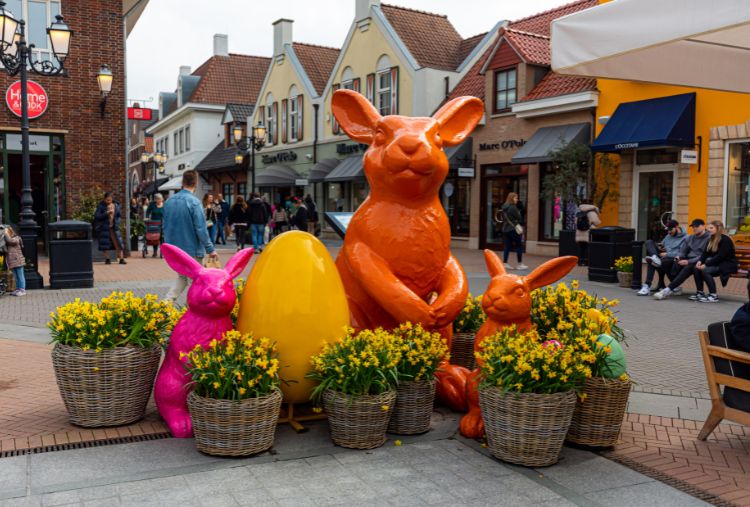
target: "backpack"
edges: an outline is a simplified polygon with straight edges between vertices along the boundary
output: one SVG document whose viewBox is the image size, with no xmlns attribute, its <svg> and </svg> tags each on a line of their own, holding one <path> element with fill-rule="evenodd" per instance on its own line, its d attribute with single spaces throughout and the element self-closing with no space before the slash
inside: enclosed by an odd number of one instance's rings
<svg viewBox="0 0 750 507">
<path fill-rule="evenodd" d="M 592 227 L 589 220 L 587 211 L 578 211 L 576 214 L 576 229 L 580 231 L 587 231 Z"/>
</svg>

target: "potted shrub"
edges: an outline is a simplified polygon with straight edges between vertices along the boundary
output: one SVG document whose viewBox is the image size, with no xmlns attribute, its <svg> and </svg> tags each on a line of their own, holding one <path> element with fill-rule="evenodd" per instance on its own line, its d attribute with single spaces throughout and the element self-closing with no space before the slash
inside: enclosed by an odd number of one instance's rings
<svg viewBox="0 0 750 507">
<path fill-rule="evenodd" d="M 633 259 L 630 255 L 626 257 L 620 257 L 615 260 L 615 265 L 614 267 L 617 272 L 617 276 L 619 284 L 622 287 L 630 288 L 632 286 L 633 272 Z"/>
<path fill-rule="evenodd" d="M 152 390 L 161 355 L 161 345 L 169 335 L 181 313 L 168 302 L 159 301 L 157 296 L 136 297 L 131 293 L 114 292 L 97 303 L 84 302 L 79 299 L 58 308 L 51 316 L 49 324 L 53 342 L 52 361 L 58 386 L 72 423 L 86 427 L 112 426 L 129 424 L 142 418 Z"/>
<path fill-rule="evenodd" d="M 484 322 L 486 318 L 481 305 L 482 299 L 482 294 L 474 298 L 469 294 L 465 304 L 461 312 L 453 323 L 453 333 L 450 354 L 452 363 L 472 370 L 476 368 L 476 363 L 474 355 L 474 343 L 476 333 Z"/>
<path fill-rule="evenodd" d="M 537 331 L 518 332 L 514 325 L 503 329 L 482 341 L 482 349 L 476 353 L 480 371 L 479 399 L 489 449 L 493 456 L 504 461 L 534 467 L 553 465 L 557 461 L 576 406 L 576 391 L 589 371 L 587 367 L 580 362 L 573 349 L 562 345 L 556 341 L 544 341 Z"/>
<path fill-rule="evenodd" d="M 192 390 L 188 397 L 188 406 L 191 416 L 197 449 L 207 454 L 223 456 L 245 456 L 260 453 L 272 447 L 282 401 L 279 375 L 279 361 L 276 355 L 275 344 L 266 338 L 258 338 L 233 330 L 225 333 L 222 340 L 213 340 L 205 350 L 200 345 L 184 356 L 185 366 L 192 379 Z"/>
<path fill-rule="evenodd" d="M 364 330 L 358 333 L 348 328 L 345 338 L 335 344 L 326 344 L 320 354 L 311 358 L 313 369 L 306 377 L 320 382 L 311 393 L 311 399 L 322 404 L 327 415 L 332 439 L 335 444 L 344 447 L 359 449 L 372 449 L 380 446 L 387 440 L 385 435 L 396 398 L 396 388 L 398 384 L 398 364 L 402 356 L 398 342 L 393 334 L 379 328 L 375 330 Z"/>
<path fill-rule="evenodd" d="M 141 217 L 137 216 L 131 219 L 130 252 L 137 252 L 139 249 L 139 239 L 145 235 L 146 230 L 145 223 Z"/>
<path fill-rule="evenodd" d="M 448 357 L 448 349 L 443 338 L 439 333 L 426 331 L 418 324 L 404 323 L 393 331 L 397 339 L 401 350 L 401 359 L 398 365 L 399 381 L 395 406 L 388 427 L 388 432 L 407 435 L 424 433 L 429 431 L 435 395 L 435 374 L 440 363 Z"/>
</svg>

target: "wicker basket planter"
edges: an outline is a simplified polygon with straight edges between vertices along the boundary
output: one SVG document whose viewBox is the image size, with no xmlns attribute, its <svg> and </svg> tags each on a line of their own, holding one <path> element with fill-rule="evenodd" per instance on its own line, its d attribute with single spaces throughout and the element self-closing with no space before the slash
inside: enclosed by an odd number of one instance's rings
<svg viewBox="0 0 750 507">
<path fill-rule="evenodd" d="M 149 348 L 131 347 L 119 347 L 112 349 L 105 349 L 98 353 L 93 350 L 84 351 L 80 348 L 57 343 L 52 350 L 52 361 L 58 386 L 72 423 L 84 427 L 116 426 L 129 424 L 142 419 L 151 393 L 161 356 L 161 348 L 158 343 Z"/>
<path fill-rule="evenodd" d="M 335 444 L 344 447 L 358 449 L 371 449 L 381 446 L 386 440 L 385 434 L 392 414 L 397 394 L 395 390 L 376 395 L 367 395 L 354 397 L 330 390 L 326 390 L 323 395 L 323 405 L 328 417 L 331 438 Z M 384 406 L 388 407 L 385 411 Z"/>
<path fill-rule="evenodd" d="M 633 272 L 627 272 L 617 271 L 617 277 L 620 287 L 630 288 L 632 284 L 633 276 Z"/>
<path fill-rule="evenodd" d="M 488 447 L 492 455 L 501 460 L 521 465 L 535 467 L 552 465 L 557 462 L 566 435 L 568 431 L 576 404 L 576 395 L 574 391 L 552 394 L 504 393 L 500 388 L 493 387 L 480 390 L 480 405 L 487 438 Z"/>
<path fill-rule="evenodd" d="M 282 402 L 281 390 L 275 390 L 272 394 L 259 398 L 251 398 L 239 401 L 221 400 L 203 397 L 191 392 L 188 397 L 188 407 L 191 415 L 196 444 L 199 451 L 207 454 L 221 456 L 246 456 L 262 452 L 272 447 Z"/>
<path fill-rule="evenodd" d="M 420 434 L 429 431 L 435 396 L 435 379 L 412 382 L 403 382 L 399 384 L 395 405 L 388 427 L 388 432 L 397 434 L 406 435 Z"/>
<path fill-rule="evenodd" d="M 457 365 L 462 366 L 470 370 L 474 370 L 476 367 L 476 361 L 474 355 L 474 347 L 475 333 L 454 333 L 452 337 L 451 348 L 450 352 L 451 358 L 451 363 Z"/>
<path fill-rule="evenodd" d="M 576 444 L 597 447 L 610 447 L 615 445 L 619 435 L 631 388 L 631 382 L 599 377 L 592 377 L 585 381 L 583 392 L 586 396 L 584 402 L 578 401 L 566 440 Z"/>
</svg>

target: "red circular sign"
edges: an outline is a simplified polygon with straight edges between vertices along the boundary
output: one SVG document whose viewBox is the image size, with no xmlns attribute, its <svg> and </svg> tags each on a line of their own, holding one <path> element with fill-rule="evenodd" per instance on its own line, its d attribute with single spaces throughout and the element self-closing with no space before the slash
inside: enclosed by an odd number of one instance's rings
<svg viewBox="0 0 750 507">
<path fill-rule="evenodd" d="M 34 119 L 43 115 L 47 109 L 48 105 L 48 96 L 43 87 L 34 81 L 27 80 L 28 114 L 29 119 Z M 6 103 L 8 107 L 16 116 L 21 117 L 21 81 L 16 81 L 10 85 L 6 92 Z"/>
</svg>

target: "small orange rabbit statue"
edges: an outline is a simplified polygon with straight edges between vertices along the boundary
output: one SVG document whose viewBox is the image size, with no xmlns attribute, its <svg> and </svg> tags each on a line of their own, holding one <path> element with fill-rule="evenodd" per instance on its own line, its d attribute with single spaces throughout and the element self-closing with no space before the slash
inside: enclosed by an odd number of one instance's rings
<svg viewBox="0 0 750 507">
<path fill-rule="evenodd" d="M 442 148 L 459 144 L 469 135 L 483 115 L 483 101 L 473 97 L 461 97 L 448 102 L 431 117 L 381 116 L 372 104 L 361 94 L 348 90 L 339 90 L 333 94 L 332 109 L 339 124 L 352 140 L 370 145 L 363 158 L 364 171 L 371 189 L 369 195 L 353 216 L 347 229 L 343 247 L 336 262 L 348 299 L 353 327 L 358 329 L 382 327 L 393 328 L 404 322 L 420 323 L 427 329 L 440 330 L 450 347 L 452 322 L 463 307 L 468 291 L 465 273 L 450 251 L 450 229 L 448 219 L 439 198 L 439 191 L 448 173 L 448 162 Z"/>
</svg>

